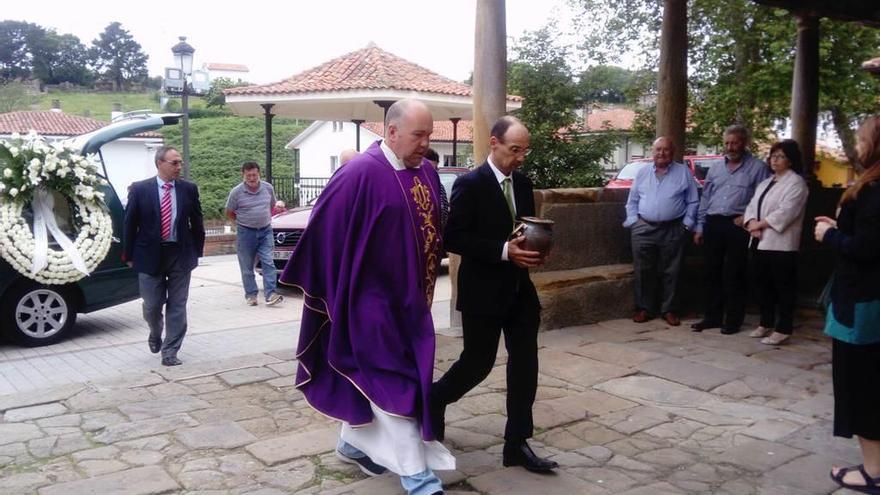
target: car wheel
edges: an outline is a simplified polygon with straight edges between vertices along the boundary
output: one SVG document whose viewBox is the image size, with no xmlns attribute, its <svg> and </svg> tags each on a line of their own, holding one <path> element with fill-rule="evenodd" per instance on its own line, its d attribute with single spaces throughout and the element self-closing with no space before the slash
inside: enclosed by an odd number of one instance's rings
<svg viewBox="0 0 880 495">
<path fill-rule="evenodd" d="M 29 281 L 25 281 L 17 284 L 4 295 L 1 317 L 8 334 L 24 346 L 34 347 L 52 344 L 63 338 L 74 325 L 77 313 L 74 291 L 68 286 L 54 286 L 44 285 Z"/>
</svg>

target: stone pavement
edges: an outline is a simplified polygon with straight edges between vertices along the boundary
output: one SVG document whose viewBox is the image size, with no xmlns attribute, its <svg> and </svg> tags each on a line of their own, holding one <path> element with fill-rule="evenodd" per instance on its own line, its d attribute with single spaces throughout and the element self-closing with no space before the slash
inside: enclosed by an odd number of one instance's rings
<svg viewBox="0 0 880 495">
<path fill-rule="evenodd" d="M 827 473 L 832 462 L 855 464 L 860 458 L 855 442 L 831 437 L 830 342 L 821 335 L 821 315 L 804 313 L 790 346 L 766 347 L 745 334 L 725 337 L 714 331 L 692 334 L 686 325 L 671 329 L 657 320 L 640 325 L 622 319 L 540 334 L 541 375 L 535 412 L 535 449 L 562 465 L 556 474 L 540 476 L 518 468 L 502 468 L 500 460 L 504 422 L 504 352 L 487 380 L 447 411 L 447 443 L 457 456 L 458 471 L 441 473 L 449 494 L 673 494 L 684 493 L 757 494 L 828 494 L 836 490 Z M 117 378 L 0 396 L 0 493 L 49 495 L 194 493 L 209 494 L 400 494 L 399 482 L 391 474 L 371 479 L 333 457 L 337 426 L 308 407 L 292 384 L 296 366 L 291 348 L 127 374 Z M 460 352 L 461 339 L 438 335 L 437 374 L 448 368 Z"/>
<path fill-rule="evenodd" d="M 147 330 L 142 315 L 141 303 L 141 299 L 92 313 L 79 315 L 71 337 L 51 346 L 35 348 L 24 348 L 8 342 L 0 342 L 0 395 L 27 391 L 103 378 L 120 377 L 133 372 L 147 372 L 158 364 L 160 358 L 148 352 L 146 342 Z M 193 274 L 188 305 L 188 332 L 180 356 L 185 363 L 198 363 L 275 350 L 296 345 L 302 301 L 295 292 L 280 290 L 288 297 L 279 306 L 269 307 L 262 304 L 255 308 L 245 306 L 236 255 L 203 257 Z M 443 275 L 438 280 L 435 296 L 435 321 L 439 328 L 449 327 L 449 276 Z"/>
</svg>

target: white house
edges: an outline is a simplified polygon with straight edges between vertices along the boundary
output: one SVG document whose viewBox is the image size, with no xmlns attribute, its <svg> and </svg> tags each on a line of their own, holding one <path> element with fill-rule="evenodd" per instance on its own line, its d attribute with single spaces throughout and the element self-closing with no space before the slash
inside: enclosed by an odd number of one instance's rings
<svg viewBox="0 0 880 495">
<path fill-rule="evenodd" d="M 241 80 L 247 82 L 249 74 L 249 68 L 242 64 L 220 63 L 211 62 L 202 64 L 202 70 L 208 73 L 209 82 L 220 77 L 231 79 L 233 81 Z"/>
<path fill-rule="evenodd" d="M 315 121 L 286 145 L 287 149 L 295 150 L 299 166 L 299 176 L 309 178 L 328 178 L 339 166 L 339 156 L 342 151 L 356 148 L 356 129 L 354 123 L 339 121 Z M 440 163 L 445 166 L 453 166 L 453 145 L 452 140 L 453 126 L 451 121 L 436 121 L 434 125 L 434 131 L 431 137 L 431 147 L 440 155 Z M 469 166 L 473 164 L 472 141 L 472 122 L 461 120 L 457 126 L 457 166 Z M 378 122 L 361 123 L 360 134 L 360 149 L 364 150 L 377 140 L 383 138 L 383 124 Z"/>
<path fill-rule="evenodd" d="M 160 134 L 153 132 L 147 132 L 113 141 L 101 147 L 101 153 L 106 169 L 107 177 L 123 205 L 127 202 L 127 187 L 133 182 L 155 175 L 156 171 L 154 160 L 155 149 L 164 144 L 164 139 Z M 20 111 L 0 113 L 0 139 L 9 139 L 13 133 L 26 134 L 33 130 L 50 142 L 91 132 L 108 125 L 108 123 L 85 117 L 64 114 L 58 109 L 50 111 Z"/>
</svg>

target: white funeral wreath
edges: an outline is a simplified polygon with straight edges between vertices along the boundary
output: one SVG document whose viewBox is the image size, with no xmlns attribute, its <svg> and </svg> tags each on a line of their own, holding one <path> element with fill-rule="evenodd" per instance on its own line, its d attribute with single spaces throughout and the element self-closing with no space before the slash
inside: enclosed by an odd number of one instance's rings
<svg viewBox="0 0 880 495">
<path fill-rule="evenodd" d="M 45 284 L 64 284 L 74 282 L 91 273 L 106 256 L 112 240 L 112 220 L 103 201 L 105 194 L 99 190 L 108 183 L 98 175 L 98 162 L 95 155 L 84 156 L 76 149 L 59 142 L 48 143 L 35 132 L 23 137 L 14 133 L 9 141 L 0 141 L 0 256 L 19 272 L 28 277 Z M 69 202 L 72 210 L 75 234 L 71 240 L 58 226 L 55 218 L 53 192 Z M 22 214 L 26 205 L 30 205 L 33 215 L 33 222 L 29 223 Z M 60 250 L 49 247 L 49 239 L 53 237 Z"/>
</svg>

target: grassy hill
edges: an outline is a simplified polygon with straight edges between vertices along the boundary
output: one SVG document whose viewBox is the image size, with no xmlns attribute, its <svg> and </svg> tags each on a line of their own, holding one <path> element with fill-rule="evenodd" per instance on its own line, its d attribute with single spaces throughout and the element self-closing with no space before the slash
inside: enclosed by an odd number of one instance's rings
<svg viewBox="0 0 880 495">
<path fill-rule="evenodd" d="M 190 119 L 190 147 L 191 179 L 199 185 L 204 214 L 209 218 L 220 218 L 219 209 L 224 206 L 229 190 L 241 180 L 240 165 L 246 161 L 255 161 L 261 165 L 261 169 L 265 175 L 264 120 L 260 117 L 242 117 L 227 116 L 219 117 Z M 273 121 L 273 176 L 293 176 L 293 152 L 284 148 L 287 143 L 311 123 L 276 117 Z M 180 148 L 182 126 L 165 126 L 162 131 L 168 144 Z"/>
<path fill-rule="evenodd" d="M 47 110 L 52 108 L 52 100 L 60 100 L 62 110 L 67 114 L 82 116 L 88 115 L 97 120 L 109 121 L 114 103 L 121 103 L 123 112 L 147 109 L 154 111 L 160 111 L 159 93 L 155 91 L 151 92 L 131 93 L 98 92 L 92 93 L 68 91 L 53 91 L 39 95 L 36 110 Z M 191 108 L 204 108 L 204 102 L 199 98 L 193 97 L 189 99 Z M 175 104 L 180 104 L 177 98 Z"/>
</svg>

